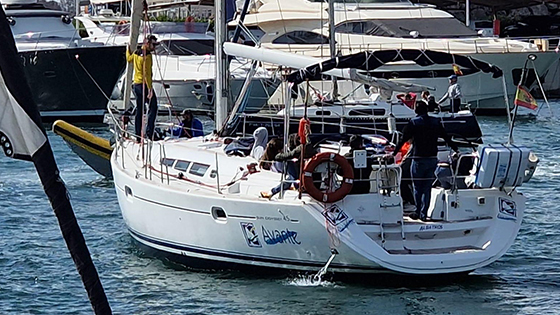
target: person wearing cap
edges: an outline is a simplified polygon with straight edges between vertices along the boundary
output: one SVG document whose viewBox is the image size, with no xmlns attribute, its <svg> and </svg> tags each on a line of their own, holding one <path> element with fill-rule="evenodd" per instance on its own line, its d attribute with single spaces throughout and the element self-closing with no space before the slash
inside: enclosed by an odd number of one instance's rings
<svg viewBox="0 0 560 315">
<path fill-rule="evenodd" d="M 144 44 L 133 52 L 130 46 L 127 48 L 126 55 L 127 61 L 133 63 L 134 71 L 133 88 L 136 98 L 137 103 L 135 121 L 135 134 L 139 137 L 142 133 L 142 121 L 145 109 L 144 104 L 149 103 L 148 116 L 145 133 L 147 138 L 151 139 L 153 135 L 155 124 L 155 120 L 157 116 L 157 97 L 153 91 L 152 80 L 152 53 L 158 44 L 157 39 L 154 35 L 148 35 L 144 41 Z"/>
<path fill-rule="evenodd" d="M 458 83 L 458 78 L 456 74 L 449 76 L 449 86 L 447 91 L 445 95 L 437 102 L 440 106 L 446 99 L 450 99 L 451 112 L 454 113 L 458 112 L 461 103 L 461 99 L 462 95 L 460 87 Z"/>
<path fill-rule="evenodd" d="M 411 173 L 413 184 L 414 196 L 416 207 L 416 212 L 409 217 L 416 219 L 426 220 L 431 198 L 431 188 L 435 178 L 435 172 L 438 161 L 437 157 L 438 151 L 438 139 L 442 137 L 455 152 L 459 152 L 457 146 L 453 143 L 443 127 L 439 119 L 428 115 L 428 106 L 423 102 L 417 102 L 415 111 L 417 116 L 410 121 L 403 130 L 403 135 L 392 154 L 394 156 L 400 151 L 402 146 L 411 139 L 412 147 L 412 154 L 408 157 L 412 159 L 411 168 Z"/>
<path fill-rule="evenodd" d="M 185 109 L 181 114 L 183 118 L 182 123 L 181 123 L 183 128 L 182 130 L 181 137 L 185 137 L 189 138 L 203 136 L 203 128 L 202 124 L 199 119 L 194 118 L 191 110 Z"/>
</svg>

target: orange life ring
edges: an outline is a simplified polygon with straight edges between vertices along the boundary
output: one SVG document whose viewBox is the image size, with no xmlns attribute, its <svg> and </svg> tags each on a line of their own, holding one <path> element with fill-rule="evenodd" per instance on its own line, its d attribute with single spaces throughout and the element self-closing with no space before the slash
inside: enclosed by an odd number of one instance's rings
<svg viewBox="0 0 560 315">
<path fill-rule="evenodd" d="M 319 153 L 314 156 L 308 161 L 303 170 L 303 178 L 302 180 L 303 186 L 309 195 L 320 202 L 331 203 L 338 201 L 344 198 L 352 189 L 354 176 L 352 167 L 346 159 L 347 158 L 335 153 L 322 152 L 324 153 Z M 313 172 L 318 165 L 325 162 L 333 162 L 339 166 L 342 171 L 342 176 L 343 178 L 341 187 L 331 192 L 324 192 L 314 185 L 313 180 Z"/>
</svg>

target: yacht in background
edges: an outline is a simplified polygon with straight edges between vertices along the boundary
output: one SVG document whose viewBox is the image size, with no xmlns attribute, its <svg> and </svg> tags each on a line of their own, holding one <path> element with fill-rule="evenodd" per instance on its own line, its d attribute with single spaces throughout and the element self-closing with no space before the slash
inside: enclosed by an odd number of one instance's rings
<svg viewBox="0 0 560 315">
<path fill-rule="evenodd" d="M 149 27 L 151 33 L 156 35 L 160 43 L 154 55 L 154 64 L 153 79 L 154 89 L 160 103 L 171 104 L 173 109 L 180 110 L 187 108 L 208 111 L 213 111 L 214 82 L 216 75 L 214 55 L 214 35 L 207 33 L 208 23 L 202 23 L 150 22 Z M 89 39 L 94 42 L 110 45 L 122 45 L 127 44 L 130 24 L 127 17 L 113 16 L 108 12 L 101 10 L 101 16 L 81 16 L 76 18 L 83 26 Z M 249 113 L 257 112 L 263 108 L 276 89 L 279 82 L 273 78 L 271 73 L 263 69 L 258 69 L 249 85 L 248 102 L 245 111 Z M 251 64 L 239 59 L 231 59 L 230 72 L 231 96 L 239 95 L 245 79 L 250 69 Z M 112 95 L 116 98 L 123 98 L 118 92 Z"/>
<path fill-rule="evenodd" d="M 48 9 L 32 0 L 9 0 L 2 3 L 12 29 L 25 74 L 30 85 L 34 100 L 38 105 L 43 121 L 51 121 L 62 119 L 77 122 L 101 122 L 106 111 L 107 98 L 125 67 L 124 46 L 106 46 L 81 39 L 73 25 L 68 13 L 63 11 Z"/>
<path fill-rule="evenodd" d="M 500 67 L 505 74 L 507 92 L 511 101 L 520 77 L 522 68 L 530 53 L 536 56 L 535 64 L 538 75 L 543 78 L 547 70 L 559 57 L 554 51 L 549 51 L 546 40 L 523 41 L 504 38 L 482 37 L 449 14 L 430 5 L 413 3 L 403 0 L 387 0 L 377 2 L 354 0 L 334 0 L 334 17 L 337 53 L 345 55 L 367 50 L 371 51 L 393 49 L 420 49 L 467 55 Z M 243 22 L 260 41 L 263 47 L 282 50 L 309 56 L 326 58 L 330 57 L 329 36 L 329 21 L 328 2 L 321 0 L 259 0 L 251 2 L 250 9 Z M 496 80 L 488 76 L 479 75 L 459 79 L 463 94 L 463 102 L 471 103 L 471 108 L 479 113 L 502 113 L 505 109 L 502 80 Z M 419 72 L 410 68 L 410 63 L 395 63 L 376 70 L 372 75 L 376 77 L 408 82 L 433 87 L 436 98 L 441 97 L 447 90 L 448 82 L 447 77 L 455 72 L 451 66 L 434 66 Z M 340 94 L 344 94 L 356 87 L 352 85 L 340 87 Z M 533 72 L 529 85 L 537 83 Z"/>
</svg>

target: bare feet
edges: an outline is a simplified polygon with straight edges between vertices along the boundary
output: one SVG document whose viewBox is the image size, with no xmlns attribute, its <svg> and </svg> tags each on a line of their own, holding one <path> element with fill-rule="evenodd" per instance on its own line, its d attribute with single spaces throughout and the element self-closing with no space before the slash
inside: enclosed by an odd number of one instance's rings
<svg viewBox="0 0 560 315">
<path fill-rule="evenodd" d="M 261 193 L 260 191 L 260 196 L 263 198 L 269 199 L 272 198 L 272 193 L 266 191 L 262 191 Z"/>
</svg>

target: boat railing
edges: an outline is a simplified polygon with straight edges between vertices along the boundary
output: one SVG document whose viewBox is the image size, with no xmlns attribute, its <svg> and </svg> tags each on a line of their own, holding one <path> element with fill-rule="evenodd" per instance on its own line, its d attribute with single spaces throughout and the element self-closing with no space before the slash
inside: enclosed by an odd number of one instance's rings
<svg viewBox="0 0 560 315">
<path fill-rule="evenodd" d="M 389 133 L 388 129 L 375 128 L 357 125 L 355 124 L 347 124 L 348 117 L 340 116 L 334 116 L 332 117 L 322 117 L 325 118 L 338 119 L 338 122 L 329 122 L 322 119 L 319 121 L 312 120 L 314 125 L 320 125 L 322 130 L 318 132 L 325 134 L 324 127 L 329 126 L 335 126 L 339 127 L 339 133 L 346 133 L 346 128 L 358 129 L 364 134 L 376 134 L 380 132 Z M 272 135 L 275 135 L 274 123 L 284 123 L 284 118 L 281 116 L 273 113 L 269 114 L 251 114 L 241 113 L 238 117 L 242 119 L 242 128 L 241 132 L 243 137 L 248 136 L 247 130 L 246 126 L 251 123 L 255 123 L 250 121 L 251 118 L 264 118 L 268 120 L 266 123 L 272 125 Z M 380 116 L 370 115 L 362 119 L 366 120 L 368 119 L 373 120 L 385 120 L 389 117 L 387 115 Z M 295 123 L 299 122 L 300 118 L 290 118 L 290 122 Z M 351 118 L 358 119 L 357 116 Z M 309 117 L 312 119 L 315 117 Z"/>
<path fill-rule="evenodd" d="M 20 43 L 28 43 L 35 44 L 35 50 L 41 42 L 45 42 L 51 40 L 56 40 L 63 44 L 67 46 L 77 45 L 78 46 L 83 44 L 84 40 L 80 37 L 78 33 L 78 29 L 72 29 L 70 30 L 64 30 L 42 31 L 34 32 L 32 31 L 24 33 L 14 35 L 16 42 L 20 41 Z"/>
<path fill-rule="evenodd" d="M 544 37 L 489 37 L 454 39 L 420 39 L 403 41 L 401 40 L 384 40 L 369 43 L 355 44 L 347 44 L 343 43 L 337 44 L 337 49 L 346 52 L 352 52 L 397 49 L 417 49 L 430 50 L 441 51 L 449 53 L 504 53 L 527 52 L 538 52 L 553 51 L 559 44 L 560 37 L 556 36 L 546 36 Z"/>
<path fill-rule="evenodd" d="M 452 191 L 457 191 L 458 188 L 459 190 L 458 184 L 460 180 L 465 181 L 469 176 L 470 178 L 471 174 L 467 175 L 460 175 L 460 168 L 462 161 L 467 159 L 468 158 L 473 159 L 474 162 L 478 157 L 479 156 L 475 153 L 469 153 L 467 154 L 462 154 L 458 157 L 455 168 L 451 170 L 452 172 L 453 183 L 452 184 Z M 476 168 L 476 172 L 478 172 L 478 168 Z"/>
<path fill-rule="evenodd" d="M 124 147 L 122 144 L 123 140 L 127 138 L 136 138 L 147 144 L 147 150 L 142 149 L 142 161 L 146 162 L 145 166 L 151 166 L 151 150 L 154 144 L 159 145 L 161 152 L 165 153 L 165 149 L 162 144 L 136 134 L 126 128 L 123 123 L 122 117 L 117 117 L 115 110 L 110 102 L 107 107 L 108 122 L 114 134 L 117 148 L 116 152 L 121 158 L 122 167 L 125 168 L 125 162 L 124 158 L 125 152 Z M 157 122 L 154 127 L 162 126 L 172 131 L 174 127 L 180 126 L 177 124 L 173 123 L 173 114 L 170 106 L 166 105 L 158 105 L 158 107 L 163 108 L 168 112 L 168 118 L 166 122 Z M 150 173 L 148 174 L 149 167 L 145 167 L 146 171 L 146 178 L 151 178 L 152 176 L 150 167 Z M 118 150 L 120 147 L 120 155 Z"/>
<path fill-rule="evenodd" d="M 396 164 L 392 164 L 382 163 L 380 158 L 380 162 L 376 169 L 372 170 L 375 172 L 375 180 L 377 188 L 377 193 L 388 196 L 392 193 L 400 194 L 400 190 L 401 174 L 402 174 L 400 165 Z M 371 177 L 369 181 L 373 180 Z"/>
</svg>

